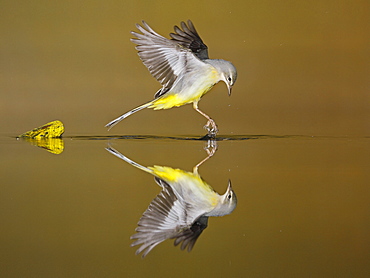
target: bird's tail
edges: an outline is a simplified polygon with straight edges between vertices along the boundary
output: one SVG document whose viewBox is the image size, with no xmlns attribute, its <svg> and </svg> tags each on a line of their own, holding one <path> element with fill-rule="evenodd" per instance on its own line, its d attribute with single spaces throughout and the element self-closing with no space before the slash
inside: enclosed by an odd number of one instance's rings
<svg viewBox="0 0 370 278">
<path fill-rule="evenodd" d="M 119 158 L 130 164 L 135 167 L 148 173 L 153 174 L 153 170 L 150 169 L 135 162 L 130 159 L 122 154 L 120 152 L 109 146 L 105 149 L 109 152 Z"/>
<path fill-rule="evenodd" d="M 133 109 L 129 111 L 105 125 L 106 128 L 107 126 L 109 131 L 113 126 L 114 126 L 127 117 L 139 111 L 152 105 L 153 103 L 153 101 L 151 101 L 149 102 L 144 104 Z"/>
</svg>

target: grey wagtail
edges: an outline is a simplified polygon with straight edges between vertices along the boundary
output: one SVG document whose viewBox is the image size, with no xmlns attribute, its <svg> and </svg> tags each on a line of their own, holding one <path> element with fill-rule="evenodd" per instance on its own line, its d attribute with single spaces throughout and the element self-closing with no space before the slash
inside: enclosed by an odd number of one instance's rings
<svg viewBox="0 0 370 278">
<path fill-rule="evenodd" d="M 174 244 L 176 246 L 181 243 L 181 249 L 191 251 L 197 239 L 208 224 L 208 217 L 213 216 L 221 216 L 229 214 L 234 210 L 237 204 L 237 199 L 230 182 L 224 195 L 220 195 L 215 192 L 213 188 L 202 179 L 198 173 L 198 168 L 199 164 L 195 167 L 193 172 L 189 172 L 164 166 L 145 167 L 133 161 L 109 146 L 107 150 L 114 155 L 132 165 L 140 169 L 153 175 L 157 183 L 162 187 L 162 191 L 157 196 L 150 204 L 138 223 L 136 233 L 130 238 L 136 240 L 131 246 L 142 245 L 137 249 L 136 254 L 142 253 L 143 258 L 157 245 L 167 239 L 175 239 Z"/>
<path fill-rule="evenodd" d="M 175 33 L 170 33 L 171 40 L 158 34 L 143 20 L 142 25 L 136 24 L 136 26 L 141 33 L 131 32 L 136 38 L 130 40 L 137 45 L 138 55 L 153 76 L 161 83 L 162 87 L 154 94 L 154 99 L 142 105 L 135 108 L 110 122 L 106 125 L 109 129 L 128 116 L 145 108 L 153 108 L 154 110 L 167 109 L 184 105 L 192 102 L 194 109 L 202 115 L 207 118 L 208 121 L 205 127 L 212 138 L 217 134 L 218 130 L 217 126 L 213 119 L 203 112 L 198 107 L 198 103 L 203 95 L 207 93 L 212 87 L 220 81 L 224 81 L 228 88 L 228 94 L 231 95 L 231 90 L 237 78 L 237 70 L 231 62 L 218 59 L 209 59 L 208 54 L 208 49 L 198 34 L 192 22 L 189 19 L 187 23 L 181 22 L 181 28 L 174 26 Z"/>
</svg>

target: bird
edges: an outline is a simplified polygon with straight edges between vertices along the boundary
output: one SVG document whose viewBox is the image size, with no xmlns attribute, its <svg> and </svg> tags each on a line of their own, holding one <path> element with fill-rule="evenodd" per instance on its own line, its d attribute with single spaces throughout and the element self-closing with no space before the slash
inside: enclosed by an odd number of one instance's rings
<svg viewBox="0 0 370 278">
<path fill-rule="evenodd" d="M 136 255 L 142 254 L 143 258 L 156 246 L 167 239 L 174 239 L 174 246 L 180 245 L 181 250 L 187 249 L 190 252 L 199 236 L 208 225 L 208 218 L 211 216 L 223 216 L 231 213 L 235 208 L 237 204 L 237 198 L 235 193 L 232 188 L 230 179 L 225 194 L 220 195 L 208 184 L 201 178 L 197 170 L 190 172 L 165 166 L 154 165 L 153 167 L 145 167 L 133 161 L 110 146 L 105 149 L 112 154 L 132 165 L 154 176 L 156 183 L 162 187 L 161 191 L 151 203 L 140 219 L 135 234 L 130 238 L 135 240 L 131 245 L 132 247 L 140 245 L 136 251 Z"/>
<path fill-rule="evenodd" d="M 237 71 L 234 65 L 229 61 L 218 59 L 210 59 L 208 53 L 208 48 L 203 42 L 190 19 L 186 23 L 181 21 L 181 28 L 176 25 L 174 27 L 174 33 L 170 33 L 171 40 L 158 34 L 143 20 L 142 25 L 136 24 L 137 29 L 141 32 L 130 32 L 135 37 L 130 40 L 137 45 L 136 49 L 140 58 L 151 74 L 163 86 L 154 94 L 154 99 L 133 109 L 113 120 L 107 124 L 108 130 L 125 118 L 145 108 L 151 108 L 155 110 L 168 109 L 192 103 L 195 110 L 207 119 L 207 123 L 204 127 L 211 138 L 215 137 L 218 131 L 217 125 L 213 119 L 198 108 L 198 103 L 203 95 L 207 93 L 216 84 L 220 81 L 226 82 L 229 97 L 237 78 Z"/>
</svg>

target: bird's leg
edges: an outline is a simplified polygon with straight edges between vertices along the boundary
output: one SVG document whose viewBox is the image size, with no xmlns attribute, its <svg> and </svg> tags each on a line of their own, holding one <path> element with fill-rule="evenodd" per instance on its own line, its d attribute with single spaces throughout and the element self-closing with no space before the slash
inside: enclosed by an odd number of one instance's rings
<svg viewBox="0 0 370 278">
<path fill-rule="evenodd" d="M 205 147 L 204 146 L 204 151 L 205 149 L 207 153 L 207 157 L 205 158 L 200 162 L 193 168 L 193 172 L 196 174 L 198 174 L 198 168 L 205 162 L 213 156 L 216 152 L 218 148 L 217 141 L 212 139 L 210 140 L 208 140 Z"/>
<path fill-rule="evenodd" d="M 201 111 L 198 107 L 198 103 L 196 100 L 193 104 L 193 107 L 195 110 L 206 118 L 208 119 L 208 120 L 207 124 L 203 127 L 208 131 L 208 135 L 210 138 L 214 138 L 218 132 L 218 128 L 217 125 L 213 119 L 208 116 L 208 115 Z"/>
</svg>

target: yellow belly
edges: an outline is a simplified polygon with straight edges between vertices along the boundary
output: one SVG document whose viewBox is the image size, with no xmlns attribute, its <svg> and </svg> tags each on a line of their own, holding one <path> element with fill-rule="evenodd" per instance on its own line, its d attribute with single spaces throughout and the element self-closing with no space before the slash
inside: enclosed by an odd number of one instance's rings
<svg viewBox="0 0 370 278">
<path fill-rule="evenodd" d="M 158 98 L 157 100 L 153 101 L 153 104 L 148 108 L 153 108 L 154 110 L 167 109 L 180 106 L 193 102 L 196 99 L 201 97 L 185 99 L 179 96 L 179 94 L 175 94 L 173 95 L 169 95 L 162 97 Z"/>
<path fill-rule="evenodd" d="M 205 94 L 220 80 L 217 70 L 213 69 L 208 73 L 207 78 L 202 78 L 195 81 L 185 90 L 181 89 L 182 90 L 176 93 L 176 87 L 174 88 L 175 92 L 171 91 L 168 92 L 164 95 L 153 101 L 149 108 L 153 108 L 155 110 L 163 109 L 167 109 L 180 106 L 198 101 Z"/>
<path fill-rule="evenodd" d="M 211 186 L 201 179 L 199 175 L 189 172 L 184 171 L 180 169 L 174 169 L 169 167 L 163 166 L 158 166 L 148 167 L 148 168 L 153 171 L 153 174 L 158 177 L 169 183 L 171 187 L 175 190 L 180 191 L 192 191 L 197 196 L 205 201 L 209 202 L 212 206 L 216 206 L 218 201 L 219 201 L 218 194 L 214 192 Z M 180 190 L 179 185 L 183 188 Z"/>
</svg>

